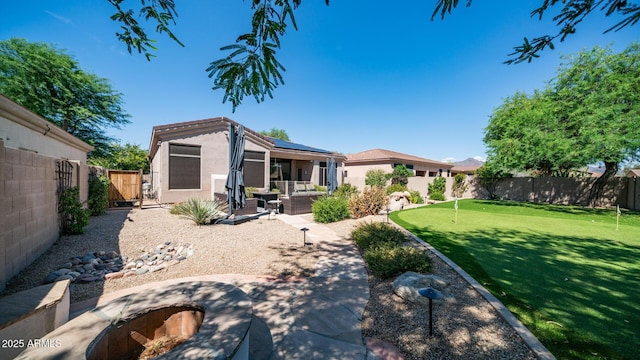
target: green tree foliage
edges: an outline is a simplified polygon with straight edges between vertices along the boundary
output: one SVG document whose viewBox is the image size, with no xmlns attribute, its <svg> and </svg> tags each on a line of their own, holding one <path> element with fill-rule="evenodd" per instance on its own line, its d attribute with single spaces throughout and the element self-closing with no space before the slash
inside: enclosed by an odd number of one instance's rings
<svg viewBox="0 0 640 360">
<path fill-rule="evenodd" d="M 484 141 L 488 148 L 487 152 L 492 162 L 502 168 L 523 171 L 533 171 L 542 176 L 567 176 L 573 170 L 586 164 L 586 159 L 579 154 L 580 149 L 576 145 L 575 138 L 559 135 L 564 133 L 563 129 L 569 125 L 558 116 L 561 105 L 554 100 L 550 90 L 542 92 L 538 91 L 529 97 L 523 93 L 517 93 L 513 96 L 508 98 L 496 109 L 490 117 L 489 124 L 485 130 Z"/>
<path fill-rule="evenodd" d="M 567 58 L 567 62 L 561 66 L 557 78 L 552 86 L 557 103 L 562 104 L 558 115 L 567 123 L 566 128 L 571 131 L 566 135 L 576 139 L 578 149 L 588 163 L 604 162 L 606 171 L 597 180 L 591 190 L 590 199 L 593 205 L 602 195 L 603 188 L 607 181 L 617 173 L 619 164 L 625 160 L 637 161 L 640 157 L 640 91 L 640 43 L 634 43 L 621 52 L 616 54 L 609 48 L 595 48 Z"/>
<path fill-rule="evenodd" d="M 105 176 L 97 176 L 93 175 L 89 177 L 89 190 L 87 204 L 88 202 L 88 208 L 92 215 L 100 215 L 106 212 L 109 204 L 109 200 L 108 199 L 110 182 L 109 178 Z"/>
<path fill-rule="evenodd" d="M 430 184 L 428 184 L 429 199 L 435 200 L 442 201 L 446 199 L 445 195 L 446 187 L 446 179 L 443 177 L 438 177 Z"/>
<path fill-rule="evenodd" d="M 489 195 L 490 199 L 497 199 L 496 190 L 497 183 L 501 180 L 510 176 L 510 175 L 494 162 L 489 159 L 484 165 L 476 170 L 475 175 L 480 185 L 486 189 Z"/>
<path fill-rule="evenodd" d="M 58 207 L 58 211 L 60 215 L 61 227 L 61 233 L 67 235 L 80 234 L 84 233 L 84 229 L 89 223 L 90 209 L 84 209 L 79 199 L 79 188 L 76 186 L 63 190 L 60 195 Z"/>
<path fill-rule="evenodd" d="M 413 176 L 413 171 L 409 169 L 403 164 L 395 166 L 393 172 L 389 176 L 392 184 L 400 184 L 404 186 L 408 185 L 408 177 Z"/>
<path fill-rule="evenodd" d="M 222 102 L 231 101 L 234 110 L 243 100 L 245 96 L 252 96 L 259 102 L 264 100 L 266 96 L 273 97 L 273 90 L 279 85 L 284 83 L 282 73 L 286 69 L 276 58 L 276 52 L 281 46 L 281 38 L 286 32 L 288 26 L 298 29 L 293 11 L 301 4 L 301 0 L 252 0 L 251 5 L 254 12 L 251 18 L 251 30 L 239 36 L 234 43 L 220 48 L 229 55 L 220 59 L 212 61 L 207 69 L 209 77 L 213 79 L 213 90 L 222 89 L 225 93 Z M 606 16 L 621 16 L 622 20 L 608 28 L 605 32 L 620 30 L 625 27 L 635 25 L 640 19 L 640 6 L 624 0 L 540 0 L 542 4 L 531 12 L 531 16 L 543 17 L 548 11 L 561 7 L 553 19 L 560 30 L 555 34 L 538 36 L 530 41 L 525 37 L 522 45 L 514 48 L 513 57 L 505 63 L 529 62 L 547 47 L 553 49 L 555 40 L 559 38 L 562 42 L 567 36 L 576 32 L 578 24 L 593 12 L 604 11 Z M 144 27 L 139 20 L 150 21 L 158 33 L 166 33 L 168 37 L 182 45 L 170 28 L 178 16 L 174 0 L 140 0 L 141 7 L 122 8 L 123 0 L 107 0 L 117 11 L 110 18 L 119 23 L 122 31 L 115 34 L 127 47 L 130 53 L 135 49 L 149 60 L 154 57 L 149 50 L 156 50 Z M 459 4 L 459 0 L 437 0 L 431 19 L 439 15 L 443 17 Z M 466 0 L 466 5 L 470 6 L 473 0 Z M 328 6 L 330 0 L 324 0 Z"/>
<path fill-rule="evenodd" d="M 461 173 L 459 173 L 454 176 L 454 180 L 452 185 L 452 189 L 453 195 L 459 198 L 462 197 L 462 196 L 467 189 L 468 185 L 466 181 L 466 175 Z"/>
<path fill-rule="evenodd" d="M 139 145 L 134 145 L 127 143 L 124 145 L 113 143 L 108 153 L 101 157 L 93 157 L 89 160 L 89 164 L 101 166 L 107 169 L 128 170 L 138 170 L 142 169 L 144 173 L 149 173 L 148 151 L 141 149 Z"/>
<path fill-rule="evenodd" d="M 108 80 L 82 70 L 76 60 L 64 52 L 44 43 L 31 43 L 19 38 L 14 38 L 0 42 L 0 92 L 37 114 L 42 116 L 71 134 L 96 147 L 90 156 L 103 156 L 109 151 L 111 143 L 115 140 L 107 135 L 106 128 L 119 128 L 129 122 L 129 116 L 122 107 L 123 100 L 121 94 L 113 90 Z"/>
<path fill-rule="evenodd" d="M 271 128 L 269 131 L 263 130 L 259 132 L 262 135 L 274 138 L 280 139 L 286 141 L 290 141 L 290 139 L 286 131 L 287 130 L 281 129 Z"/>
<path fill-rule="evenodd" d="M 508 64 L 520 63 L 525 61 L 530 62 L 535 58 L 539 57 L 538 53 L 548 48 L 552 50 L 556 47 L 553 42 L 559 39 L 561 43 L 566 37 L 575 33 L 580 23 L 588 16 L 595 12 L 604 11 L 606 17 L 621 17 L 620 21 L 605 29 L 605 33 L 612 31 L 618 31 L 627 26 L 635 25 L 640 19 L 640 6 L 625 0 L 542 0 L 540 6 L 531 11 L 531 16 L 542 20 L 543 16 L 553 10 L 559 10 L 553 16 L 553 20 L 559 30 L 554 34 L 547 34 L 535 37 L 531 41 L 525 36 L 522 45 L 516 46 L 511 54 L 512 58 L 504 62 Z M 438 0 L 431 18 L 432 20 L 439 15 L 443 20 L 446 15 L 451 13 L 452 9 L 458 6 L 459 0 Z M 466 6 L 470 6 L 473 0 L 466 0 Z"/>
<path fill-rule="evenodd" d="M 599 162 L 605 163 L 605 172 L 594 184 L 591 190 L 590 199 L 592 203 L 601 197 L 604 184 L 617 173 L 619 164 L 625 161 L 636 161 L 640 153 L 640 44 L 634 43 L 622 52 L 615 54 L 608 48 L 597 47 L 566 58 L 558 71 L 558 75 L 545 89 L 530 96 L 519 94 L 507 99 L 491 116 L 484 140 L 488 148 L 489 158 L 496 168 L 515 170 L 528 170 L 546 176 L 568 176 L 577 168 Z"/>
<path fill-rule="evenodd" d="M 385 187 L 388 180 L 387 174 L 381 169 L 371 169 L 366 172 L 365 179 L 365 185 L 381 188 Z"/>
</svg>

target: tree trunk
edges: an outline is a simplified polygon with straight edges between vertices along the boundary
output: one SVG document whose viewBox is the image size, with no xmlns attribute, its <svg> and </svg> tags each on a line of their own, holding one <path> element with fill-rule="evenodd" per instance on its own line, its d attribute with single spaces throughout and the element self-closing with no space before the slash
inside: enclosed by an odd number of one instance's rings
<svg viewBox="0 0 640 360">
<path fill-rule="evenodd" d="M 618 163 L 614 162 L 605 162 L 605 170 L 603 174 L 595 181 L 591 187 L 589 194 L 588 202 L 591 207 L 597 206 L 601 201 L 603 197 L 604 193 L 604 188 L 611 178 L 613 178 L 618 171 Z"/>
</svg>

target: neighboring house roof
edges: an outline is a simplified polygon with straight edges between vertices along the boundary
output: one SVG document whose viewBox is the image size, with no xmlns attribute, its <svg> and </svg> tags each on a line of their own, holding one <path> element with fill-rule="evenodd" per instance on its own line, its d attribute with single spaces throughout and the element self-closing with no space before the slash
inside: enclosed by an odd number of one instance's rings
<svg viewBox="0 0 640 360">
<path fill-rule="evenodd" d="M 626 171 L 626 176 L 629 177 L 640 177 L 640 169 L 630 169 Z"/>
<path fill-rule="evenodd" d="M 453 167 L 452 164 L 415 156 L 394 151 L 378 148 L 347 155 L 346 165 L 352 165 L 382 163 L 405 163 L 420 164 L 439 167 L 449 169 Z"/>
</svg>

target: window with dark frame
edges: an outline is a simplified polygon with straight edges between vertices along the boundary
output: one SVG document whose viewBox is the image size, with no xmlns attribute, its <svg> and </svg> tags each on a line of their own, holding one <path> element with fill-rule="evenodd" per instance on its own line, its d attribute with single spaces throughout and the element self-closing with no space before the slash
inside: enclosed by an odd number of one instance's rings
<svg viewBox="0 0 640 360">
<path fill-rule="evenodd" d="M 265 153 L 256 151 L 245 151 L 243 174 L 244 179 L 245 187 L 265 188 Z"/>
<path fill-rule="evenodd" d="M 169 189 L 201 189 L 201 147 L 196 145 L 173 144 L 169 144 Z"/>
</svg>

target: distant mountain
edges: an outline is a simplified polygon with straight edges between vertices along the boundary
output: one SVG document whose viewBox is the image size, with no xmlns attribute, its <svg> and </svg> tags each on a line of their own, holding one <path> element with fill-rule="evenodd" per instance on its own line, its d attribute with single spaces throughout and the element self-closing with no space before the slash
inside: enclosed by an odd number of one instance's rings
<svg viewBox="0 0 640 360">
<path fill-rule="evenodd" d="M 462 161 L 454 162 L 454 166 L 465 167 L 479 167 L 483 165 L 485 163 L 482 161 L 478 160 L 474 158 L 468 158 Z"/>
</svg>

